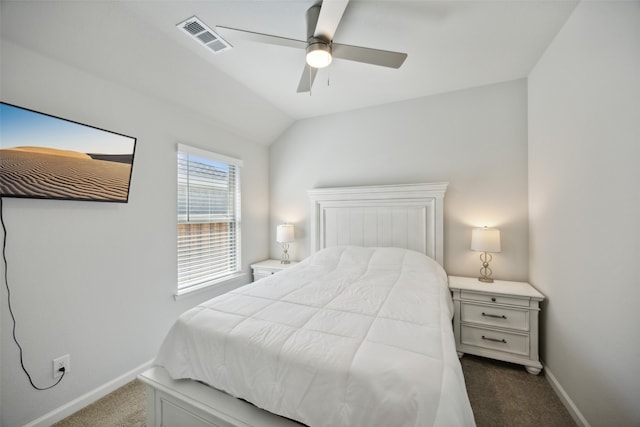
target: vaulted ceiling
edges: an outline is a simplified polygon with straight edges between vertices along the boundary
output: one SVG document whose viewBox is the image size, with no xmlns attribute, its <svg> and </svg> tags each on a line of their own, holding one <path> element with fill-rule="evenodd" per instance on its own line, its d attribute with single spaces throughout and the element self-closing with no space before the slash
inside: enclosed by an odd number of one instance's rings
<svg viewBox="0 0 640 427">
<path fill-rule="evenodd" d="M 177 29 L 177 24 L 195 15 L 210 27 L 225 26 L 301 40 L 306 39 L 305 12 L 318 0 L 104 1 L 30 1 L 2 0 L 2 39 L 107 79 L 185 107 L 215 120 L 251 140 L 267 145 L 296 120 L 526 77 L 576 5 L 577 1 L 523 0 L 486 1 L 350 0 L 335 33 L 334 42 L 408 53 L 408 57 L 399 70 L 337 59 L 328 67 L 319 71 L 311 93 L 297 93 L 296 89 L 304 66 L 304 50 L 259 43 L 228 37 L 233 49 L 214 54 Z"/>
</svg>

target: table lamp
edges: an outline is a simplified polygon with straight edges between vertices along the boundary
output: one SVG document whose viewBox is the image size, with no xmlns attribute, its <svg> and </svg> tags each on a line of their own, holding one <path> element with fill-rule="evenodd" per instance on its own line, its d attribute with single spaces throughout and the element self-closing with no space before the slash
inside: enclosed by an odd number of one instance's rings
<svg viewBox="0 0 640 427">
<path fill-rule="evenodd" d="M 277 226 L 276 241 L 282 244 L 283 252 L 281 258 L 281 264 L 290 264 L 289 255 L 288 253 L 289 243 L 290 242 L 294 241 L 294 226 L 291 224 L 282 224 Z"/>
</svg>

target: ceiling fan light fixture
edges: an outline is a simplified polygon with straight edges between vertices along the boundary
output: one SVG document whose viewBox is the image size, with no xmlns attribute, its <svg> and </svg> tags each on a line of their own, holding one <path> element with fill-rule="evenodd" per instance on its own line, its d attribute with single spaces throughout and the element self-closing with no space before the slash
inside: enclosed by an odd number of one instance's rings
<svg viewBox="0 0 640 427">
<path fill-rule="evenodd" d="M 329 65 L 332 61 L 332 57 L 331 48 L 329 44 L 322 42 L 315 42 L 317 43 L 312 43 L 307 47 L 306 60 L 307 64 L 311 67 L 316 68 L 323 68 Z"/>
</svg>

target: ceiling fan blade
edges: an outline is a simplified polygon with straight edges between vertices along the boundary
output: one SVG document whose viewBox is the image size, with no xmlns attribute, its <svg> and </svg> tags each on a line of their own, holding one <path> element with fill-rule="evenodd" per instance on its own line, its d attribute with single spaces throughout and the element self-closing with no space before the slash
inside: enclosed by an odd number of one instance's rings
<svg viewBox="0 0 640 427">
<path fill-rule="evenodd" d="M 334 57 L 347 60 L 394 68 L 399 68 L 404 62 L 407 57 L 407 53 L 402 53 L 375 49 L 348 45 L 332 43 L 332 53 Z"/>
<path fill-rule="evenodd" d="M 237 40 L 241 39 L 243 40 L 261 43 L 277 45 L 295 48 L 305 49 L 308 44 L 304 41 L 265 34 L 242 30 L 226 27 L 216 26 L 215 29 L 222 37 L 228 40 Z"/>
<path fill-rule="evenodd" d="M 335 32 L 347 6 L 349 0 L 324 0 L 321 5 L 317 23 L 315 28 L 314 37 L 322 37 L 329 41 L 333 39 Z"/>
<path fill-rule="evenodd" d="M 309 66 L 308 64 L 305 64 L 304 70 L 303 70 L 297 91 L 297 93 L 310 92 L 313 83 L 315 79 L 317 73 L 317 69 Z"/>
</svg>

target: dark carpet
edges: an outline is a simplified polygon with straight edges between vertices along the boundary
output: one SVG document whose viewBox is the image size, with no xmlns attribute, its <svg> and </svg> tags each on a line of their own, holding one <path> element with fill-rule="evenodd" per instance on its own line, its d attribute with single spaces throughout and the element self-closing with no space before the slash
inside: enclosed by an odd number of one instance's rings
<svg viewBox="0 0 640 427">
<path fill-rule="evenodd" d="M 465 355 L 461 361 L 468 393 L 478 427 L 571 427 L 577 426 L 542 373 L 537 376 L 531 375 L 521 366 L 469 355 Z M 145 386 L 137 379 L 54 425 L 54 427 L 146 427 L 145 408 L 146 401 Z"/>
</svg>

